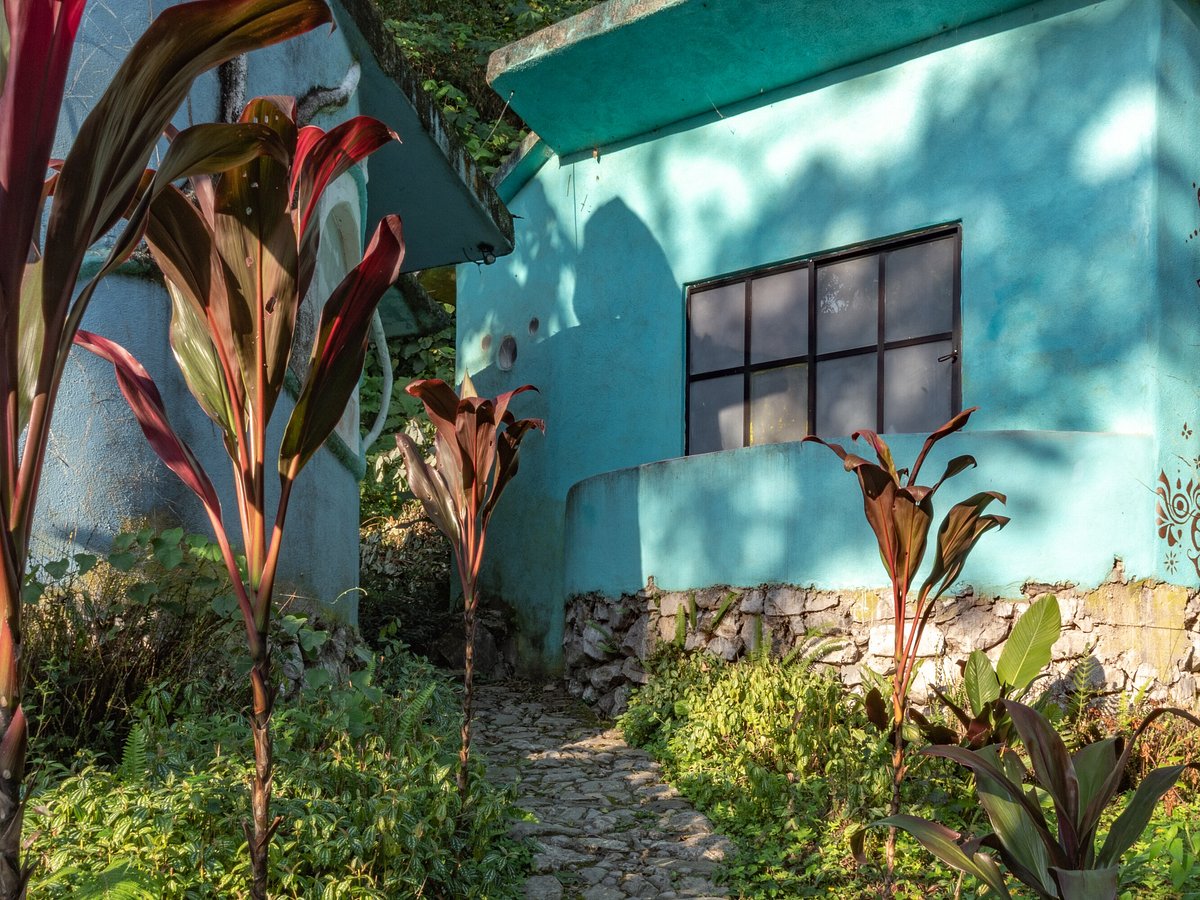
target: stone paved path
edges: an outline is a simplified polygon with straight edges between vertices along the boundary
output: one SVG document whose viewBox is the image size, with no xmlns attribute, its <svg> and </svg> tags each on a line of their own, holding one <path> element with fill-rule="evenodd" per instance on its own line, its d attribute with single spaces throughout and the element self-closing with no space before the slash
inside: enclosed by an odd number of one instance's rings
<svg viewBox="0 0 1200 900">
<path fill-rule="evenodd" d="M 569 697 L 561 687 L 509 682 L 478 687 L 474 745 L 488 761 L 489 777 L 499 784 L 520 779 L 520 807 L 531 813 L 532 821 L 514 823 L 511 834 L 535 839 L 534 874 L 525 884 L 529 900 L 623 900 L 627 898 L 728 898 L 728 892 L 714 884 L 713 876 L 733 846 L 727 839 L 713 832 L 711 824 L 663 780 L 658 764 L 645 752 L 627 746 L 616 729 L 597 721 L 579 701 Z"/>
</svg>

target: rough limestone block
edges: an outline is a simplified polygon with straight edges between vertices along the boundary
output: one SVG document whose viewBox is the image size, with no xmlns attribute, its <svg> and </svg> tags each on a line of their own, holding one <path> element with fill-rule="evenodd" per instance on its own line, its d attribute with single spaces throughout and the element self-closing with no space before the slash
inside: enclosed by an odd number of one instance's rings
<svg viewBox="0 0 1200 900">
<path fill-rule="evenodd" d="M 764 611 L 765 599 L 765 591 L 761 588 L 756 588 L 747 592 L 742 598 L 740 603 L 739 610 L 742 614 L 749 615 L 760 614 Z"/>
<path fill-rule="evenodd" d="M 732 661 L 738 657 L 741 647 L 740 640 L 732 640 L 722 636 L 716 636 L 709 641 L 706 649 L 711 653 L 727 661 Z"/>
<path fill-rule="evenodd" d="M 656 631 L 650 628 L 650 614 L 646 613 L 637 618 L 627 630 L 620 646 L 624 652 L 643 660 L 649 657 L 654 648 Z"/>
<path fill-rule="evenodd" d="M 871 656 L 892 658 L 895 651 L 895 626 L 891 624 L 877 625 L 871 629 L 868 646 L 868 652 Z M 944 633 L 933 624 L 928 624 L 924 630 L 917 648 L 917 658 L 939 656 L 945 651 L 946 640 Z"/>
<path fill-rule="evenodd" d="M 639 661 L 631 657 L 626 658 L 622 666 L 622 675 L 630 682 L 636 684 L 646 684 L 649 680 L 649 676 L 645 671 Z"/>
<path fill-rule="evenodd" d="M 1002 642 L 1006 637 L 1010 628 L 1010 621 L 997 617 L 992 611 L 974 605 L 942 623 L 947 642 L 951 648 L 964 656 L 974 649 L 987 650 Z"/>
<path fill-rule="evenodd" d="M 657 626 L 657 632 L 658 640 L 662 642 L 670 642 L 674 640 L 676 633 L 676 624 L 675 615 L 667 616 L 664 615 L 659 618 Z"/>
<path fill-rule="evenodd" d="M 688 594 L 684 592 L 671 592 L 660 595 L 659 604 L 659 608 L 660 614 L 664 617 L 673 617 L 678 611 L 682 610 L 686 611 L 689 600 Z"/>
<path fill-rule="evenodd" d="M 802 614 L 806 607 L 806 592 L 801 589 L 784 585 L 769 588 L 765 600 L 765 611 L 767 615 L 782 616 L 796 616 Z"/>
<path fill-rule="evenodd" d="M 1067 628 L 1062 631 L 1059 639 L 1051 649 L 1052 661 L 1059 661 L 1079 658 L 1087 655 L 1094 640 L 1091 635 L 1073 628 Z"/>
<path fill-rule="evenodd" d="M 611 635 L 594 624 L 590 624 L 584 628 L 582 639 L 582 650 L 586 656 L 598 661 L 606 660 L 609 655 L 609 646 L 611 639 Z"/>
<path fill-rule="evenodd" d="M 617 680 L 622 677 L 623 661 L 618 660 L 593 668 L 589 674 L 588 679 L 592 686 L 601 691 L 606 690 Z"/>
</svg>

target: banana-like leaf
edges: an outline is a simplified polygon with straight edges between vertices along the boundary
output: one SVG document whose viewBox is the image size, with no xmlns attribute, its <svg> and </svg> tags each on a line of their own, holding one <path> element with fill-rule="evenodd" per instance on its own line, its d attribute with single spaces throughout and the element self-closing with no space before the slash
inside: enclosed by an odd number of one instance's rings
<svg viewBox="0 0 1200 900">
<path fill-rule="evenodd" d="M 940 824 L 909 815 L 902 814 L 880 820 L 872 824 L 879 827 L 896 827 L 909 833 L 933 855 L 952 867 L 973 876 L 986 885 L 1000 897 L 1005 898 L 1011 897 L 1000 871 L 994 860 L 982 853 L 967 854 L 959 843 L 963 841 L 963 835 Z"/>
<path fill-rule="evenodd" d="M 364 361 L 371 318 L 384 291 L 398 278 L 405 252 L 400 220 L 395 216 L 387 216 L 380 222 L 362 260 L 335 289 L 323 309 L 306 379 L 288 423 L 281 446 L 279 468 L 282 477 L 293 478 L 334 429 L 350 396 L 357 387 Z"/>
<path fill-rule="evenodd" d="M 851 436 L 852 440 L 862 439 L 869 443 L 875 451 L 881 467 L 893 480 L 899 483 L 899 478 L 889 446 L 880 437 L 876 432 L 865 429 L 854 432 Z"/>
<path fill-rule="evenodd" d="M 1200 764 L 1182 764 L 1157 768 L 1144 778 L 1121 814 L 1114 823 L 1096 860 L 1097 867 L 1119 866 L 1121 857 L 1142 835 L 1159 800 L 1174 786 L 1185 769 L 1190 768 L 1200 770 Z"/>
<path fill-rule="evenodd" d="M 1046 845 L 1039 836 L 1039 820 L 1032 819 L 1026 806 L 1012 797 L 1009 791 L 985 772 L 976 772 L 977 797 L 989 820 L 1001 848 L 1002 857 L 1015 876 L 1024 883 L 1047 895 L 1053 895 L 1053 886 L 1049 872 L 1050 858 Z M 976 751 L 980 758 L 988 760 L 999 770 L 1003 770 L 1004 765 L 996 748 L 992 746 Z M 1019 784 L 1020 772 L 1015 769 L 1006 773 L 1011 783 Z"/>
<path fill-rule="evenodd" d="M 899 488 L 893 494 L 892 516 L 896 544 L 895 571 L 901 583 L 903 591 L 906 595 L 924 557 L 928 535 L 933 516 L 932 498 L 930 492 L 916 488 Z"/>
<path fill-rule="evenodd" d="M 3 91 L 7 73 L 8 60 L 10 52 L 11 38 L 7 22 L 7 14 L 0 14 L 0 93 L 4 92 Z"/>
<path fill-rule="evenodd" d="M 400 141 L 397 134 L 378 120 L 359 115 L 325 132 L 315 126 L 307 126 L 299 131 L 296 146 L 296 159 L 292 169 L 289 196 L 295 197 L 295 229 L 300 249 L 297 283 L 299 297 L 306 295 L 314 272 L 319 244 L 320 224 L 315 215 L 322 191 L 350 168 L 392 140 Z"/>
<path fill-rule="evenodd" d="M 909 484 L 916 482 L 921 468 L 926 457 L 934 445 L 942 439 L 964 427 L 967 423 L 972 413 L 976 411 L 979 407 L 972 407 L 953 416 L 950 420 L 930 434 L 926 439 L 914 465 L 909 475 Z"/>
<path fill-rule="evenodd" d="M 972 651 L 966 662 L 963 675 L 964 687 L 974 716 L 978 717 L 982 715 L 986 706 L 999 698 L 1001 694 L 1001 688 L 996 672 L 987 656 L 981 651 L 977 649 Z"/>
<path fill-rule="evenodd" d="M 483 521 L 486 525 L 504 488 L 517 473 L 519 460 L 518 449 L 523 436 L 530 430 L 537 429 L 544 433 L 546 424 L 540 419 L 522 419 L 510 423 L 499 434 L 497 440 L 497 464 L 490 495 L 483 511 Z M 537 390 L 530 385 L 526 389 Z"/>
<path fill-rule="evenodd" d="M 42 308 L 42 273 L 44 262 L 40 259 L 27 265 L 21 289 L 17 337 L 18 345 L 17 357 L 19 417 L 18 433 L 28 424 L 38 373 L 45 348 L 45 321 Z"/>
<path fill-rule="evenodd" d="M 151 446 L 167 466 L 200 498 L 211 518 L 220 521 L 220 502 L 211 481 L 189 447 L 176 433 L 170 425 L 161 396 L 153 380 L 137 360 L 120 345 L 101 336 L 80 329 L 74 343 L 113 364 L 120 389 Z"/>
<path fill-rule="evenodd" d="M 1142 721 L 1123 746 L 1115 766 L 1095 791 L 1091 800 L 1081 812 L 1081 831 L 1086 833 L 1094 830 L 1101 817 L 1106 806 L 1116 794 L 1135 744 L 1146 728 L 1161 716 L 1170 715 L 1182 718 L 1200 728 L 1200 717 L 1181 709 L 1170 707 L 1161 707 L 1151 711 Z"/>
<path fill-rule="evenodd" d="M 976 751 L 954 746 L 932 746 L 920 751 L 927 755 L 947 758 L 959 763 L 969 769 L 977 776 L 984 775 L 994 783 L 997 790 L 1001 790 L 1010 798 L 1023 806 L 1038 837 L 1044 845 L 1049 858 L 1054 865 L 1065 866 L 1067 862 L 1057 841 L 1046 825 L 1040 808 L 1035 798 L 1024 792 L 1018 784 L 992 760 L 980 755 L 981 751 Z"/>
<path fill-rule="evenodd" d="M 1115 769 L 1123 744 L 1123 739 L 1114 737 L 1094 742 L 1084 746 L 1072 754 L 1072 763 L 1075 770 L 1079 786 L 1080 810 L 1086 810 L 1108 777 Z M 1095 838 L 1085 827 L 1085 822 L 1079 821 L 1081 839 Z"/>
<path fill-rule="evenodd" d="M 146 237 L 153 256 L 173 290 L 190 305 L 189 318 L 180 317 L 178 327 L 184 330 L 191 323 L 208 334 L 180 333 L 179 345 L 202 348 L 207 339 L 223 373 L 224 392 L 229 398 L 228 410 L 220 396 L 207 392 L 192 391 L 203 409 L 229 436 L 241 432 L 245 413 L 245 398 L 241 379 L 231 377 L 237 372 L 236 335 L 252 330 L 253 324 L 243 303 L 229 303 L 230 287 L 234 280 L 222 258 L 214 249 L 214 237 L 211 226 L 196 207 L 178 190 L 172 188 L 157 197 L 151 208 Z M 190 387 L 196 378 L 190 369 L 205 363 L 191 360 L 189 356 L 179 362 Z"/>
<path fill-rule="evenodd" d="M 0 91 L 0 222 L 5 223 L 0 233 L 0 326 L 11 341 L 23 272 L 35 234 L 35 227 L 74 41 L 87 0 L 4 0 L 6 31 L 3 87 Z M 15 349 L 8 343 L 6 352 Z"/>
<path fill-rule="evenodd" d="M 297 243 L 290 213 L 289 174 L 297 131 L 290 115 L 294 102 L 261 97 L 249 101 L 241 115 L 242 124 L 258 124 L 275 132 L 286 153 L 282 160 L 265 157 L 253 159 L 224 174 L 216 183 L 214 236 L 217 249 L 232 277 L 229 293 L 231 320 L 244 326 L 233 333 L 233 346 L 249 408 L 264 421 L 269 420 L 283 383 L 299 299 L 296 291 Z"/>
<path fill-rule="evenodd" d="M 1058 897 L 1062 900 L 1116 900 L 1118 891 L 1119 867 L 1114 866 L 1106 869 L 1088 869 L 1076 870 L 1056 868 L 1051 870 L 1058 887 Z"/>
<path fill-rule="evenodd" d="M 439 472 L 426 463 L 419 449 L 407 435 L 401 433 L 396 435 L 397 443 L 404 455 L 410 489 L 421 502 L 426 514 L 459 552 L 462 532 L 456 501 Z"/>
<path fill-rule="evenodd" d="M 1001 701 L 1006 712 L 1010 715 L 1029 756 L 1036 780 L 1052 799 L 1058 818 L 1058 838 L 1068 862 L 1067 867 L 1078 867 L 1080 856 L 1080 824 L 1079 783 L 1070 755 L 1062 739 L 1045 718 L 1032 708 L 1014 700 Z"/>
<path fill-rule="evenodd" d="M 148 184 L 144 178 L 135 196 L 135 201 L 123 216 L 134 224 L 144 222 L 151 205 L 158 196 L 180 179 L 220 172 L 247 164 L 261 156 L 286 162 L 287 149 L 272 130 L 260 124 L 202 124 L 190 127 L 174 135 L 157 170 L 146 174 L 151 176 Z M 110 252 L 104 271 L 109 271 L 130 255 L 142 237 L 141 228 L 127 228 L 120 236 Z"/>
<path fill-rule="evenodd" d="M 225 446 L 230 455 L 236 459 L 237 447 L 238 422 L 223 374 L 223 370 L 209 328 L 196 306 L 176 283 L 168 279 L 167 288 L 171 299 L 172 311 L 169 339 L 177 364 L 191 393 L 205 412 L 221 429 Z"/>
<path fill-rule="evenodd" d="M 1021 693 L 1051 661 L 1051 649 L 1061 635 L 1061 614 L 1055 595 L 1047 595 L 1032 604 L 1015 624 L 997 662 L 996 675 L 1010 693 Z"/>
<path fill-rule="evenodd" d="M 992 515 L 983 515 L 983 510 L 994 500 L 1004 503 L 1006 499 L 1005 495 L 992 491 L 985 491 L 957 504 L 948 511 L 939 529 L 935 561 L 921 589 L 923 595 L 939 596 L 956 581 L 971 551 L 982 535 L 991 530 L 1003 528 L 1009 521 L 1007 517 Z"/>
<path fill-rule="evenodd" d="M 110 229 L 126 211 L 137 189 L 144 162 L 198 75 L 239 54 L 289 38 L 332 20 L 323 0 L 244 0 L 235 4 L 222 0 L 202 0 L 165 9 L 129 52 L 110 85 L 81 126 L 63 167 L 47 228 L 44 300 L 48 322 L 62 321 L 85 248 Z M 140 229 L 143 223 L 130 222 L 127 228 Z"/>
</svg>

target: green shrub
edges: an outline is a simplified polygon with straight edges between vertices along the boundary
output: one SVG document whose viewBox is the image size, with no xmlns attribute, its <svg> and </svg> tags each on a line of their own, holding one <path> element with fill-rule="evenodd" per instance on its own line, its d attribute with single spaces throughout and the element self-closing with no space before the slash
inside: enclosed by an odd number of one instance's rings
<svg viewBox="0 0 1200 900">
<path fill-rule="evenodd" d="M 733 893 L 749 897 L 875 897 L 880 887 L 871 874 L 858 873 L 850 856 L 848 834 L 860 823 L 884 815 L 891 788 L 888 738 L 868 723 L 861 701 L 804 656 L 773 660 L 761 654 L 729 665 L 704 654 L 686 654 L 669 647 L 650 662 L 651 681 L 636 693 L 620 723 L 629 742 L 648 748 L 662 762 L 667 778 L 713 820 L 715 827 L 732 839 L 739 849 L 726 870 Z M 969 785 L 948 777 L 947 767 L 915 758 L 904 787 L 906 803 L 967 816 Z M 897 867 L 903 881 L 920 886 L 908 895 L 902 885 L 898 897 L 951 896 L 956 876 L 948 868 L 930 864 L 914 852 L 901 854 Z"/>
<path fill-rule="evenodd" d="M 452 685 L 428 665 L 394 645 L 348 683 L 307 690 L 301 703 L 276 709 L 274 809 L 284 820 L 271 848 L 274 896 L 311 898 L 488 897 L 518 896 L 517 884 L 527 865 L 527 853 L 504 837 L 511 796 L 476 777 L 465 809 L 460 803 L 454 779 L 459 721 Z M 167 898 L 242 897 L 249 869 L 241 827 L 245 811 L 245 784 L 251 774 L 249 740 L 240 714 L 207 712 L 201 690 L 159 687 L 140 704 L 120 765 L 108 766 L 89 753 L 69 767 L 46 765 L 31 799 L 29 825 L 40 861 L 32 895 L 48 898 L 86 896 L 86 885 L 114 865 L 147 896 Z"/>
<path fill-rule="evenodd" d="M 228 580 L 214 545 L 202 535 L 187 535 L 180 527 L 159 531 L 146 528 L 117 535 L 106 558 L 82 553 L 32 566 L 25 585 L 24 652 L 30 680 L 23 699 L 31 721 L 33 741 L 39 755 L 67 760 L 82 746 L 111 761 L 119 757 L 128 729 L 130 709 L 152 683 L 202 681 L 216 688 L 229 678 L 223 643 L 213 635 L 223 631 L 223 610 L 234 601 L 228 597 Z"/>
</svg>

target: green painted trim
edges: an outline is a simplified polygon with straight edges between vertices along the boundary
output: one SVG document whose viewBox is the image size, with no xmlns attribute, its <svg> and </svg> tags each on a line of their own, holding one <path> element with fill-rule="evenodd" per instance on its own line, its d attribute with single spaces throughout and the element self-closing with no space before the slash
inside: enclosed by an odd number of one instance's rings
<svg viewBox="0 0 1200 900">
<path fill-rule="evenodd" d="M 529 183 L 554 154 L 553 150 L 532 131 L 504 164 L 495 179 L 497 193 L 506 204 L 511 202 L 525 185 Z"/>
<path fill-rule="evenodd" d="M 351 448 L 335 433 L 331 433 L 322 446 L 354 476 L 356 481 L 360 481 L 366 476 L 366 464 L 359 453 Z M 298 398 L 302 387 L 295 373 L 289 368 L 285 375 L 284 387 L 294 400 Z"/>
</svg>

